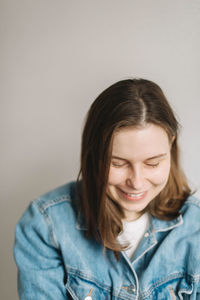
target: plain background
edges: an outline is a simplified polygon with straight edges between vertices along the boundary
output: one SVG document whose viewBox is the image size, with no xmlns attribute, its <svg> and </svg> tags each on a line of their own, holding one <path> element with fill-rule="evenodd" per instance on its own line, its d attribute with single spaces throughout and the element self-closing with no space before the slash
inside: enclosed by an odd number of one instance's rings
<svg viewBox="0 0 200 300">
<path fill-rule="evenodd" d="M 70 0 L 0 0 L 1 39 L 0 46 L 0 86 L 0 117 L 1 145 L 0 149 L 1 195 L 0 224 L 1 236 L 0 259 L 0 298 L 8 300 L 17 299 L 16 282 L 17 272 L 12 255 L 12 249 L 14 241 L 14 228 L 22 213 L 32 199 L 59 185 L 76 178 L 79 165 L 80 139 L 84 118 L 90 104 L 102 90 L 116 81 L 131 77 L 142 77 L 155 81 L 161 86 L 175 111 L 182 126 L 180 141 L 182 148 L 182 162 L 187 176 L 194 187 L 200 187 L 200 167 L 199 160 L 200 140 L 199 136 L 200 126 L 199 116 L 200 110 L 200 55 L 200 0 L 194 0 L 86 0 L 82 1 Z"/>
</svg>

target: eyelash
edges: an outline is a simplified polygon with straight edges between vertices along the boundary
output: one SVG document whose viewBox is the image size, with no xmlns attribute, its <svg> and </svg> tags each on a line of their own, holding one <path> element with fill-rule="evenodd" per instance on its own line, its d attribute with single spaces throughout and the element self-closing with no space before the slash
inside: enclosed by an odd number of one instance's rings
<svg viewBox="0 0 200 300">
<path fill-rule="evenodd" d="M 158 167 L 159 165 L 159 163 L 155 163 L 157 164 L 147 164 L 147 166 L 154 168 Z"/>
<path fill-rule="evenodd" d="M 118 167 L 122 167 L 126 165 L 126 163 L 122 164 L 119 164 L 112 162 L 112 166 L 120 168 Z M 155 164 L 145 164 L 150 167 L 155 168 L 159 166 L 159 162 Z"/>
<path fill-rule="evenodd" d="M 127 164 L 119 164 L 112 162 L 112 165 L 115 167 L 122 167 L 126 165 Z"/>
</svg>

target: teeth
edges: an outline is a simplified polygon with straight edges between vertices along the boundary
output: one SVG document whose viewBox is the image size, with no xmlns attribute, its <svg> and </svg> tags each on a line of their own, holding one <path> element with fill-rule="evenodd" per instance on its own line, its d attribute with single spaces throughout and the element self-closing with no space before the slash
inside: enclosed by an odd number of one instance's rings
<svg viewBox="0 0 200 300">
<path fill-rule="evenodd" d="M 125 193 L 129 196 L 132 197 L 137 198 L 141 197 L 144 193 L 143 192 L 141 193 L 136 194 L 132 193 Z"/>
</svg>

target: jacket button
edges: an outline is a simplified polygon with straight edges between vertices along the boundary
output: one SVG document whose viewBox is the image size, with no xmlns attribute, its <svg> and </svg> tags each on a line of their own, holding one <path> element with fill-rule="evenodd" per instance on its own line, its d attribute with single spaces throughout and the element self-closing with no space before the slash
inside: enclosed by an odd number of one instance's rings
<svg viewBox="0 0 200 300">
<path fill-rule="evenodd" d="M 148 236 L 149 238 L 149 233 L 147 231 L 144 236 L 147 238 Z"/>
<path fill-rule="evenodd" d="M 135 291 L 135 286 L 134 285 L 130 285 L 128 288 L 128 292 L 130 293 L 134 293 L 136 290 Z"/>
<path fill-rule="evenodd" d="M 135 293 L 136 290 L 134 285 L 129 285 L 131 286 L 122 286 L 123 290 L 124 289 L 129 293 Z"/>
</svg>

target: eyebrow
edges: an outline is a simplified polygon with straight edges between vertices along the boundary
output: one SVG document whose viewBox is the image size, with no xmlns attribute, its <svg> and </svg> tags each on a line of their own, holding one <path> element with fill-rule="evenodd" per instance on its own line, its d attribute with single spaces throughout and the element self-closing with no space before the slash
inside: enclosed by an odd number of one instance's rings
<svg viewBox="0 0 200 300">
<path fill-rule="evenodd" d="M 147 158 L 145 161 L 151 160 L 159 158 L 162 158 L 166 156 L 167 154 L 168 153 L 163 153 L 161 154 Z M 111 159 L 113 159 L 124 160 L 122 161 L 126 160 L 126 159 L 116 156 L 111 156 Z"/>
<path fill-rule="evenodd" d="M 159 158 L 162 158 L 166 156 L 168 154 L 166 153 L 162 153 L 164 154 L 160 154 L 146 159 L 147 160 L 151 160 Z"/>
</svg>

